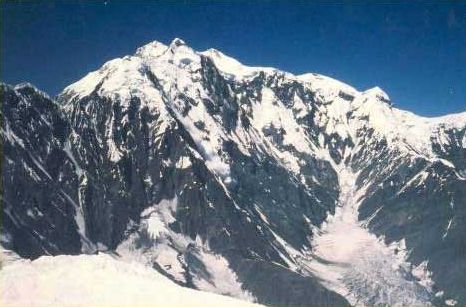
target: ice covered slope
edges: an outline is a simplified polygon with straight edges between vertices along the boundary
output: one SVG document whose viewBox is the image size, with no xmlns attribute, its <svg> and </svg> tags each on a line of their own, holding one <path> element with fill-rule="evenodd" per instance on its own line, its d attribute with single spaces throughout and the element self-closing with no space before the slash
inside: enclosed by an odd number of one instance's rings
<svg viewBox="0 0 466 307">
<path fill-rule="evenodd" d="M 67 307 L 107 306 L 120 307 L 126 306 L 157 307 L 215 307 L 220 306 L 229 307 L 261 307 L 259 305 L 223 296 L 181 287 L 151 268 L 137 263 L 124 262 L 106 254 L 97 255 L 63 256 L 43 256 L 33 261 L 25 260 L 12 261 L 0 270 L 0 305 L 5 307 L 44 306 Z"/>
<path fill-rule="evenodd" d="M 259 82 L 266 82 L 256 98 L 259 105 L 249 110 L 251 117 L 264 117 L 253 122 L 254 128 L 259 129 L 271 124 L 277 126 L 281 121 L 287 134 L 284 141 L 299 150 L 306 149 L 299 145 L 302 135 L 296 135 L 293 130 L 297 127 L 295 122 L 316 111 L 316 125 L 323 127 L 328 135 L 335 133 L 341 137 L 352 136 L 354 141 L 357 131 L 364 127 L 374 130 L 375 135 L 385 138 L 390 144 L 410 153 L 431 158 L 437 156 L 435 145 L 439 143 L 441 148 L 450 143 L 449 136 L 446 131 L 452 129 L 464 129 L 466 122 L 466 112 L 434 118 L 428 118 L 395 108 L 387 93 L 377 86 L 364 91 L 360 91 L 344 83 L 322 75 L 311 73 L 296 75 L 273 68 L 247 66 L 215 49 L 211 49 L 201 52 L 194 50 L 183 41 L 177 38 L 167 45 L 154 41 L 138 49 L 135 54 L 112 60 L 104 64 L 100 69 L 90 73 L 80 80 L 65 88 L 62 94 L 68 102 L 94 94 L 118 100 L 127 106 L 131 98 L 137 97 L 151 109 L 157 109 L 165 116 L 171 117 L 164 111 L 169 110 L 191 131 L 202 146 L 202 129 L 189 126 L 188 122 L 203 121 L 215 136 L 221 138 L 229 138 L 224 133 L 225 124 L 214 119 L 205 106 L 205 102 L 187 107 L 188 100 L 209 100 L 213 103 L 218 103 L 213 96 L 220 94 L 204 83 L 220 82 L 227 86 L 228 98 L 244 99 L 246 95 L 237 92 L 237 86 L 246 86 L 251 88 Z M 227 172 L 227 166 L 222 164 L 222 158 L 210 153 L 209 157 L 222 173 Z M 218 80 L 206 80 L 206 68 L 212 70 L 210 76 Z M 303 92 L 310 91 L 307 96 L 295 88 L 298 84 L 303 86 Z M 219 146 L 216 139 L 211 139 L 211 145 L 215 148 Z M 276 101 L 286 102 L 284 106 L 275 104 Z M 220 75 L 214 76 L 217 69 Z M 311 100 L 315 105 L 308 105 Z M 246 141 L 239 136 L 241 142 Z M 283 109 L 289 109 L 290 113 Z M 347 115 L 351 115 L 348 121 Z"/>
<path fill-rule="evenodd" d="M 464 173 L 465 165 L 455 156 L 447 156 L 450 147 L 464 148 L 465 138 L 463 132 L 466 126 L 466 112 L 435 118 L 428 118 L 395 108 L 388 95 L 379 86 L 361 92 L 342 82 L 321 75 L 310 73 L 297 76 L 274 68 L 246 66 L 215 49 L 199 52 L 190 48 L 182 39 L 174 39 L 169 46 L 154 41 L 138 49 L 134 55 L 118 58 L 105 63 L 102 67 L 67 87 L 59 97 L 68 112 L 74 114 L 73 107 L 76 102 L 94 97 L 102 97 L 117 102 L 123 112 L 130 109 L 130 101 L 136 99 L 152 113 L 157 113 L 162 128 L 174 121 L 182 125 L 193 140 L 208 168 L 228 183 L 231 179 L 229 158 L 222 153 L 225 142 L 233 142 L 245 155 L 255 155 L 258 149 L 275 158 L 286 168 L 297 175 L 303 170 L 300 156 L 309 154 L 321 160 L 346 158 L 344 152 L 355 146 L 367 153 L 368 147 L 383 143 L 391 149 L 412 158 L 419 157 L 432 161 L 438 160 L 450 166 L 459 168 L 459 175 Z M 108 155 L 112 161 L 119 161 L 125 150 L 115 145 L 113 132 L 107 128 Z M 94 109 L 89 104 L 86 110 Z M 115 124 L 111 119 L 107 125 Z M 362 141 L 364 146 L 358 147 Z"/>
</svg>

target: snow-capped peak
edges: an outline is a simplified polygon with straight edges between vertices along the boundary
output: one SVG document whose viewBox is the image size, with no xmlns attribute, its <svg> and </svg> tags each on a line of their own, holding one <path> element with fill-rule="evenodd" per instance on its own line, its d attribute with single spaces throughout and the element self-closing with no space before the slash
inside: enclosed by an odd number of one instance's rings
<svg viewBox="0 0 466 307">
<path fill-rule="evenodd" d="M 175 38 L 168 46 L 156 41 L 151 42 L 139 48 L 133 56 L 127 56 L 109 61 L 98 70 L 90 73 L 82 79 L 66 88 L 63 93 L 71 98 L 88 96 L 95 91 L 99 95 L 118 99 L 124 107 L 133 96 L 140 97 L 142 103 L 152 108 L 161 109 L 164 94 L 169 96 L 182 89 L 183 94 L 196 101 L 207 99 L 209 95 L 197 80 L 202 80 L 202 57 L 209 57 L 225 79 L 247 84 L 250 79 L 261 73 L 268 75 L 280 73 L 288 81 L 299 82 L 314 93 L 317 100 L 324 103 L 326 110 L 322 110 L 323 117 L 316 118 L 316 122 L 326 126 L 329 134 L 333 128 L 338 129 L 337 134 L 348 135 L 348 128 L 343 128 L 347 112 L 355 111 L 362 125 L 368 125 L 378 131 L 380 135 L 396 143 L 403 142 L 403 147 L 415 148 L 417 152 L 431 153 L 431 134 L 425 132 L 436 130 L 442 123 L 441 119 L 429 119 L 393 108 L 389 96 L 379 86 L 361 92 L 347 84 L 329 77 L 313 73 L 309 73 L 296 76 L 273 68 L 247 66 L 215 49 L 198 52 L 189 47 L 182 39 Z M 207 111 L 199 107 L 186 117 L 207 123 Z M 174 96 L 169 107 L 183 113 L 183 103 L 177 103 Z M 156 76 L 163 88 L 163 93 L 154 84 L 151 75 Z M 218 136 L 224 134 L 219 126 Z M 217 121 L 213 119 L 209 125 L 214 125 Z M 277 117 L 272 122 L 284 120 Z M 429 129 L 414 129 L 421 126 Z M 264 97 L 275 97 L 272 94 Z M 306 110 L 305 103 L 302 110 Z"/>
<path fill-rule="evenodd" d="M 28 82 L 24 82 L 20 83 L 14 86 L 15 91 L 16 90 L 19 90 L 23 88 L 32 88 L 37 91 L 39 91 L 35 86 Z"/>
<path fill-rule="evenodd" d="M 250 77 L 262 71 L 272 73 L 278 71 L 277 69 L 269 67 L 259 67 L 247 66 L 241 63 L 237 60 L 227 55 L 216 49 L 212 48 L 199 53 L 210 58 L 214 63 L 217 68 L 228 77 L 235 79 L 240 79 Z"/>
<path fill-rule="evenodd" d="M 145 57 L 157 57 L 164 53 L 168 47 L 168 46 L 164 44 L 157 41 L 153 41 L 137 49 L 135 54 L 136 56 Z"/>
<path fill-rule="evenodd" d="M 307 84 L 311 89 L 315 91 L 319 94 L 328 98 L 344 95 L 348 95 L 354 97 L 360 93 L 353 87 L 345 83 L 327 76 L 322 75 L 314 73 L 305 73 L 307 74 L 298 75 L 297 79 Z"/>
<path fill-rule="evenodd" d="M 390 105 L 391 105 L 391 101 L 387 93 L 380 88 L 381 87 L 376 86 L 363 92 L 362 95 L 369 99 L 372 98 L 382 102 L 387 103 Z"/>
<path fill-rule="evenodd" d="M 48 99 L 50 99 L 49 95 L 46 93 L 38 89 L 37 87 L 32 84 L 28 82 L 23 82 L 14 86 L 14 90 L 19 91 L 20 91 L 24 89 L 31 89 L 35 92 Z"/>
<path fill-rule="evenodd" d="M 177 46 L 187 45 L 184 40 L 183 40 L 179 38 L 175 38 L 175 40 L 174 38 L 170 44 L 170 46 L 179 47 Z"/>
<path fill-rule="evenodd" d="M 174 38 L 168 46 L 160 42 L 155 40 L 137 49 L 134 55 L 140 57 L 148 59 L 158 57 L 165 53 L 168 49 L 173 51 L 179 47 L 184 46 L 189 47 L 183 40 L 179 38 Z"/>
</svg>

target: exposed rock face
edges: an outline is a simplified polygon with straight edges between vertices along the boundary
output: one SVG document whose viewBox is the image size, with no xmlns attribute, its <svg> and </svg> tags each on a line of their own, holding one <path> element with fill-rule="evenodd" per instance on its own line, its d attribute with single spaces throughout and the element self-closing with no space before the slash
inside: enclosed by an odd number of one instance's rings
<svg viewBox="0 0 466 307">
<path fill-rule="evenodd" d="M 77 203 L 77 179 L 72 161 L 67 154 L 67 141 L 70 130 L 68 121 L 64 118 L 58 105 L 47 96 L 28 84 L 24 84 L 14 87 L 1 85 L 0 89 L 2 101 L 2 140 L 3 148 L 2 171 L 3 188 L 2 199 L 2 244 L 6 247 L 12 249 L 22 256 L 33 258 L 50 253 L 54 254 L 63 253 L 78 254 L 81 250 L 81 236 L 84 240 L 84 233 L 78 226 L 82 219 Z"/>
<path fill-rule="evenodd" d="M 14 87 L 2 85 L 3 197 L 3 245 L 25 257 L 34 258 L 43 254 L 69 254 L 107 250 L 148 264 L 182 285 L 279 306 L 292 305 L 342 306 L 349 303 L 410 304 L 404 296 L 385 301 L 382 295 L 372 297 L 360 289 L 378 281 L 365 276 L 357 280 L 340 276 L 334 280 L 326 276 L 343 273 L 332 269 L 336 265 L 318 257 L 316 244 L 331 227 L 325 228 L 337 208 L 347 206 L 349 195 L 357 218 L 351 223 L 380 240 L 384 256 L 390 250 L 400 262 L 387 276 L 401 275 L 412 284 L 422 303 L 442 304 L 447 299 L 465 303 L 466 281 L 462 268 L 466 266 L 466 226 L 459 222 L 465 217 L 466 113 L 431 119 L 424 118 L 394 108 L 387 94 L 379 88 L 361 92 L 335 80 L 315 74 L 297 76 L 270 68 L 247 67 L 213 49 L 198 53 L 177 38 L 168 46 L 154 42 L 138 49 L 135 55 L 113 60 L 66 88 L 55 101 L 28 84 Z M 377 270 L 374 264 L 365 262 L 360 272 Z M 349 191 L 346 182 L 349 177 L 354 179 Z M 391 293 L 392 288 L 382 288 L 381 293 Z"/>
</svg>

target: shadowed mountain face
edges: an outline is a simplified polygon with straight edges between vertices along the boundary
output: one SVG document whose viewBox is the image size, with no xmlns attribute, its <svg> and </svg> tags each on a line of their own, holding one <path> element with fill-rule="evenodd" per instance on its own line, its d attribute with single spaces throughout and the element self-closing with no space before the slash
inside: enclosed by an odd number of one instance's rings
<svg viewBox="0 0 466 307">
<path fill-rule="evenodd" d="M 110 251 L 125 259 L 137 260 L 154 268 L 181 285 L 276 306 L 424 305 L 466 304 L 466 225 L 460 222 L 465 219 L 466 136 L 466 113 L 436 118 L 423 118 L 393 107 L 388 96 L 379 87 L 360 92 L 345 84 L 317 74 L 294 75 L 270 68 L 247 67 L 216 50 L 196 52 L 177 38 L 168 46 L 155 42 L 139 48 L 134 55 L 113 60 L 68 87 L 54 100 L 29 85 L 1 86 L 2 108 L 3 177 L 2 245 L 24 257 L 33 258 L 46 254 L 71 254 Z"/>
</svg>

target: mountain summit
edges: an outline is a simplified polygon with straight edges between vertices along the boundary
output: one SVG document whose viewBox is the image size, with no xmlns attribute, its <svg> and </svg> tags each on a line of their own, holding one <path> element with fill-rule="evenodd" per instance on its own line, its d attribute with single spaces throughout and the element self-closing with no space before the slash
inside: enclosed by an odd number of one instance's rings
<svg viewBox="0 0 466 307">
<path fill-rule="evenodd" d="M 3 220 L 2 245 L 23 257 L 32 258 L 47 255 L 110 252 L 126 260 L 135 260 L 151 267 L 183 286 L 223 294 L 272 306 L 413 305 L 465 304 L 466 300 L 466 250 L 466 224 L 460 222 L 465 217 L 466 143 L 466 112 L 435 118 L 426 118 L 396 108 L 383 90 L 377 87 L 362 92 L 334 79 L 313 73 L 295 75 L 272 68 L 246 66 L 215 49 L 197 52 L 179 38 L 167 45 L 154 41 L 138 49 L 134 55 L 114 59 L 64 89 L 55 101 L 29 85 L 1 87 L 3 102 L 1 133 L 5 156 L 3 164 Z"/>
</svg>

